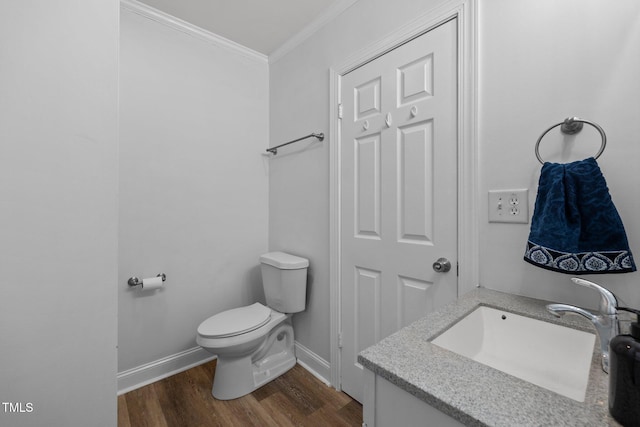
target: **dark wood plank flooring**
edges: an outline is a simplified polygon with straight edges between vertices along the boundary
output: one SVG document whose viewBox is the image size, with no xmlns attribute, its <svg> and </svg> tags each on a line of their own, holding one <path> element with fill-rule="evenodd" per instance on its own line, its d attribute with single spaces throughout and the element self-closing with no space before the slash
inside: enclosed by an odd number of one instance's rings
<svg viewBox="0 0 640 427">
<path fill-rule="evenodd" d="M 219 401 L 212 397 L 211 389 L 215 368 L 215 360 L 122 395 L 118 397 L 118 427 L 160 427 L 225 426 L 362 426 L 362 406 L 347 395 L 327 386 L 299 365 L 249 395 L 229 401 Z"/>
</svg>

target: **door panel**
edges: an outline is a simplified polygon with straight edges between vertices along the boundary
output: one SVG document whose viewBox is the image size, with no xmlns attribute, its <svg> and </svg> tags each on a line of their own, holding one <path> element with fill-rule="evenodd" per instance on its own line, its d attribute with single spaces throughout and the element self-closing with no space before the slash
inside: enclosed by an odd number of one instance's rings
<svg viewBox="0 0 640 427">
<path fill-rule="evenodd" d="M 430 54 L 417 59 L 406 65 L 398 68 L 398 105 L 403 105 L 430 97 L 433 93 L 433 55 Z"/>
<path fill-rule="evenodd" d="M 433 302 L 433 296 L 431 290 L 433 283 L 407 277 L 399 276 L 398 284 L 399 288 L 400 302 L 399 307 L 400 323 L 401 327 L 406 326 L 434 309 Z"/>
<path fill-rule="evenodd" d="M 380 239 L 381 205 L 380 149 L 380 133 L 354 140 L 354 162 L 353 167 L 355 171 L 354 196 L 356 202 L 354 208 L 354 216 L 356 236 L 360 238 L 369 238 Z"/>
<path fill-rule="evenodd" d="M 379 316 L 381 281 L 381 272 L 379 271 L 356 267 L 354 281 L 356 299 L 354 310 L 354 324 L 356 329 L 354 335 L 355 340 L 354 347 L 359 352 L 379 341 L 380 320 Z"/>
<path fill-rule="evenodd" d="M 357 363 L 357 353 L 438 307 L 455 299 L 457 292 L 456 264 L 457 260 L 457 58 L 456 20 L 452 20 L 343 76 L 341 83 L 341 100 L 344 112 L 341 124 L 341 315 L 342 339 L 341 388 L 357 400 L 362 400 L 362 366 Z M 455 268 L 449 273 L 435 273 L 431 265 L 440 257 L 447 257 Z"/>
<path fill-rule="evenodd" d="M 434 227 L 433 202 L 433 120 L 428 120 L 424 122 L 409 125 L 398 130 L 398 195 L 398 240 L 404 243 L 425 244 L 432 244 L 432 239 Z"/>
</svg>

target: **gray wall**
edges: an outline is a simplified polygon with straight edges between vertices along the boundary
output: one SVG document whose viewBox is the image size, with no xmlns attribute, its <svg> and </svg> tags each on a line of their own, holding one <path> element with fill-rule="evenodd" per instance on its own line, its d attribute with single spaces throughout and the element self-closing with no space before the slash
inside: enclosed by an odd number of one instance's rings
<svg viewBox="0 0 640 427">
<path fill-rule="evenodd" d="M 632 247 L 640 258 L 640 195 L 638 191 L 639 176 L 632 160 L 639 158 L 640 110 L 638 101 L 640 66 L 637 48 L 640 43 L 640 5 L 634 0 L 610 2 L 602 0 L 478 0 L 478 95 L 479 203 L 480 284 L 486 287 L 524 295 L 594 306 L 597 300 L 588 290 L 576 289 L 567 276 L 548 272 L 528 265 L 522 259 L 529 228 L 525 225 L 488 224 L 487 189 L 529 188 L 533 206 L 540 167 L 533 153 L 534 144 L 543 130 L 569 116 L 577 115 L 597 121 L 609 132 L 610 142 L 600 162 L 626 227 Z M 338 65 L 359 50 L 378 40 L 440 2 L 361 0 L 304 43 L 270 66 L 270 136 L 272 144 L 314 131 L 329 131 L 329 67 Z M 272 160 L 270 169 L 269 238 L 270 249 L 282 249 L 308 257 L 311 261 L 313 279 L 307 310 L 294 317 L 296 339 L 325 360 L 329 359 L 329 141 L 289 149 L 291 154 Z M 609 275 L 593 279 L 610 287 L 631 305 L 640 306 L 640 289 L 637 285 L 638 272 L 615 277 Z M 571 153 L 577 159 L 596 153 L 600 141 L 586 130 L 572 147 Z M 560 138 L 549 138 L 544 144 L 560 144 Z"/>
<path fill-rule="evenodd" d="M 55 1 L 28 1 L 4 2 L 0 19 L 0 222 L 0 401 L 17 404 L 26 412 L 11 413 L 4 404 L 0 409 L 0 426 L 112 426 L 116 424 L 117 206 L 117 170 L 118 0 Z"/>
<path fill-rule="evenodd" d="M 570 116 L 584 117 L 600 124 L 608 135 L 607 148 L 598 161 L 625 226 L 632 250 L 640 260 L 640 172 L 633 162 L 640 157 L 640 103 L 637 98 L 640 92 L 640 3 L 634 0 L 609 2 L 604 0 L 523 1 L 493 0 L 480 2 L 480 77 L 479 132 L 480 174 L 480 235 L 481 249 L 480 270 L 481 285 L 489 288 L 546 299 L 597 307 L 596 292 L 574 286 L 567 275 L 546 271 L 521 261 L 529 230 L 529 225 L 489 224 L 487 220 L 487 189 L 529 188 L 532 208 L 541 166 L 534 155 L 534 144 L 544 130 Z M 599 133 L 586 124 L 584 129 L 572 143 L 570 137 L 565 144 L 557 128 L 541 141 L 541 152 L 545 160 L 563 162 L 595 155 L 600 145 Z M 608 287 L 631 306 L 640 307 L 640 273 L 584 277 Z"/>
<path fill-rule="evenodd" d="M 124 9 L 121 18 L 120 93 L 119 273 L 118 277 L 119 311 L 118 319 L 119 373 L 195 347 L 196 328 L 203 320 L 219 312 L 263 299 L 259 269 L 259 255 L 267 251 L 268 161 L 262 154 L 268 143 L 268 66 L 266 61 L 247 57 Z M 130 276 L 153 277 L 162 272 L 168 276 L 163 290 L 147 292 L 129 288 L 126 282 Z"/>
<path fill-rule="evenodd" d="M 122 370 L 193 347 L 195 327 L 203 317 L 262 298 L 256 257 L 267 249 L 288 251 L 311 259 L 308 310 L 294 316 L 297 341 L 329 361 L 329 143 L 300 143 L 266 162 L 260 153 L 270 145 L 329 128 L 329 69 L 442 1 L 361 0 L 298 47 L 266 68 L 137 18 L 123 22 L 122 105 L 122 151 L 118 160 L 118 1 L 48 2 L 29 0 L 6 5 L 0 18 L 0 198 L 3 202 L 0 267 L 3 293 L 0 302 L 0 397 L 3 402 L 32 403 L 33 412 L 9 414 L 0 409 L 0 424 L 15 426 L 115 425 L 117 292 L 120 296 Z M 570 284 L 567 277 L 537 269 L 520 260 L 529 227 L 487 223 L 486 190 L 529 187 L 533 204 L 540 166 L 533 155 L 533 144 L 544 129 L 572 114 L 598 121 L 609 134 L 609 144 L 600 162 L 636 255 L 640 258 L 639 177 L 632 160 L 640 158 L 639 84 L 640 6 L 635 0 L 482 0 L 478 2 L 479 182 L 480 281 L 483 286 L 520 294 L 595 306 L 595 296 Z M 629 275 L 595 277 L 631 305 L 640 306 L 638 272 Z M 170 277 L 165 290 L 145 296 L 127 290 L 125 282 L 130 275 L 149 276 L 162 271 Z M 585 132 L 569 149 L 578 159 L 597 150 L 597 138 Z M 544 140 L 553 161 L 553 147 L 561 138 Z M 118 213 L 118 177 L 122 196 Z"/>
</svg>

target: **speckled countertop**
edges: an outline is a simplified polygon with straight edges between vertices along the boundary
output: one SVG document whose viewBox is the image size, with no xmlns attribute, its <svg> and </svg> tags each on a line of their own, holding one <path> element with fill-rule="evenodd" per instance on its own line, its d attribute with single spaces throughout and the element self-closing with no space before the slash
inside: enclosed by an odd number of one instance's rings
<svg viewBox="0 0 640 427">
<path fill-rule="evenodd" d="M 358 359 L 363 366 L 446 414 L 468 426 L 620 426 L 608 413 L 608 375 L 603 372 L 600 365 L 599 338 L 596 339 L 585 402 L 578 402 L 464 357 L 429 343 L 432 339 L 477 307 L 483 305 L 595 333 L 595 329 L 589 321 L 579 316 L 564 316 L 558 319 L 546 312 L 545 306 L 548 302 L 479 288 L 466 294 L 454 302 L 415 322 L 360 353 Z"/>
</svg>

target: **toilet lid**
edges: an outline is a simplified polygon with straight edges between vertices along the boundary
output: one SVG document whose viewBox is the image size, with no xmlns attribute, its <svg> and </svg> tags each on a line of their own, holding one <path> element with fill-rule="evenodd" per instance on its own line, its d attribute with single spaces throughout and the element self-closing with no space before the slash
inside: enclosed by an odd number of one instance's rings
<svg viewBox="0 0 640 427">
<path fill-rule="evenodd" d="M 198 334 L 202 336 L 214 338 L 230 337 L 252 331 L 267 323 L 271 316 L 271 309 L 259 303 L 255 303 L 251 305 L 233 309 L 222 312 L 211 317 L 201 323 L 197 330 Z"/>
</svg>

